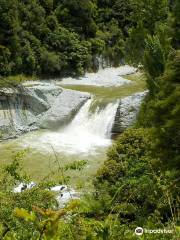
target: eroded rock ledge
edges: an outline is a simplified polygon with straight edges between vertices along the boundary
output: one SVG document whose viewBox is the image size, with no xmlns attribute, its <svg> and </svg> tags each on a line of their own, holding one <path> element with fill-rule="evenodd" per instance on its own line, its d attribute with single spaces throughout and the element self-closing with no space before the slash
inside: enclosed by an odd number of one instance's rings
<svg viewBox="0 0 180 240">
<path fill-rule="evenodd" d="M 51 128 L 68 121 L 73 117 L 79 109 L 90 96 L 89 94 L 71 90 L 67 90 L 52 84 L 45 83 L 41 84 L 27 87 L 22 86 L 16 89 L 0 89 L 0 135 L 1 139 L 13 138 L 23 133 L 35 130 L 41 127 L 46 128 Z"/>
</svg>

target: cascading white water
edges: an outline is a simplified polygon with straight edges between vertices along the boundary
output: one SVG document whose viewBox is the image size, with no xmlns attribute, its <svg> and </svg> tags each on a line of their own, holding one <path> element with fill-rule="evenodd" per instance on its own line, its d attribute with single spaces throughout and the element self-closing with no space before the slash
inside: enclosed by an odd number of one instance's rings
<svg viewBox="0 0 180 240">
<path fill-rule="evenodd" d="M 100 109 L 99 105 L 93 113 L 90 110 L 91 105 L 93 100 L 91 99 L 90 98 L 80 110 L 72 122 L 65 130 L 66 133 L 71 133 L 74 131 L 81 134 L 83 133 L 90 134 L 104 138 L 110 138 L 111 136 L 111 130 L 113 122 L 117 107 L 117 103 L 111 103 L 107 105 L 104 109 Z"/>
<path fill-rule="evenodd" d="M 111 131 L 118 105 L 117 102 L 107 104 L 104 108 L 96 107 L 95 111 L 90 112 L 92 102 L 93 104 L 93 99 L 90 99 L 84 104 L 70 124 L 65 127 L 64 129 L 60 129 L 55 132 L 48 132 L 44 133 L 39 137 L 31 140 L 33 147 L 43 147 L 43 150 L 52 150 L 52 145 L 56 152 L 61 152 L 70 154 L 83 153 L 88 154 L 93 152 L 94 155 L 96 149 L 101 147 L 105 147 L 111 144 Z"/>
</svg>

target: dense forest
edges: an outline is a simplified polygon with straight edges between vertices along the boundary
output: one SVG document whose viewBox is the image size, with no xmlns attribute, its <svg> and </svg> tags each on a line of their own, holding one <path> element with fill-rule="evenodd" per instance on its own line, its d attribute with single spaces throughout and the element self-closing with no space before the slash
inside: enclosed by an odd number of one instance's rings
<svg viewBox="0 0 180 240">
<path fill-rule="evenodd" d="M 1 169 L 0 182 L 0 239 L 78 239 L 128 240 L 137 239 L 177 239 L 180 228 L 180 201 L 179 197 L 180 189 L 180 165 L 180 23 L 180 0 L 60 0 L 0 0 L 0 68 L 1 82 L 3 83 L 8 76 L 21 74 L 38 76 L 81 75 L 86 71 L 96 71 L 96 60 L 101 56 L 113 66 L 117 66 L 121 63 L 128 63 L 142 68 L 145 73 L 149 92 L 142 105 L 136 124 L 121 134 L 107 153 L 107 159 L 103 166 L 98 172 L 94 180 L 94 191 L 80 200 L 75 200 L 69 203 L 65 208 L 57 210 L 54 195 L 45 189 L 53 183 L 45 181 L 32 189 L 15 195 L 11 190 L 13 186 L 20 182 L 29 180 L 22 170 L 18 159 L 24 158 L 22 153 L 17 154 L 11 164 Z M 143 237 L 134 236 L 134 229 L 138 226 L 149 229 L 168 229 L 174 232 L 169 234 L 147 234 Z"/>
<path fill-rule="evenodd" d="M 0 1 L 0 11 L 1 23 L 0 28 L 1 34 L 0 38 L 1 46 L 1 67 L 0 74 L 3 76 L 13 75 L 22 73 L 30 75 L 36 74 L 41 75 L 78 74 L 77 75 L 81 74 L 89 68 L 92 68 L 92 64 L 95 57 L 101 54 L 112 60 L 113 64 L 118 64 L 123 57 L 124 42 L 128 34 L 128 27 L 135 25 L 135 19 L 130 19 L 129 15 L 131 14 L 132 10 L 128 1 L 93 1 L 89 0 L 77 1 L 72 0 L 68 1 L 64 0 L 62 1 L 44 0 L 22 1 L 16 0 L 4 1 Z"/>
<path fill-rule="evenodd" d="M 79 75 L 84 73 L 88 69 L 93 69 L 96 65 L 96 58 L 100 55 L 109 60 L 110 64 L 117 66 L 120 62 L 124 62 L 126 58 L 133 64 L 142 62 L 143 52 L 145 45 L 145 40 L 148 35 L 158 35 L 159 39 L 168 52 L 168 40 L 163 42 L 164 34 L 168 34 L 170 26 L 168 25 L 174 18 L 173 14 L 179 14 L 174 2 L 167 5 L 167 1 L 134 1 L 114 0 L 110 1 L 100 0 L 72 0 L 68 1 L 38 0 L 29 1 L 9 0 L 0 0 L 0 48 L 1 54 L 0 65 L 0 75 L 4 76 L 21 74 L 34 75 L 47 75 L 74 74 Z M 178 23 L 174 23 L 174 45 L 177 44 L 178 34 Z M 172 11 L 169 16 L 168 10 Z"/>
</svg>

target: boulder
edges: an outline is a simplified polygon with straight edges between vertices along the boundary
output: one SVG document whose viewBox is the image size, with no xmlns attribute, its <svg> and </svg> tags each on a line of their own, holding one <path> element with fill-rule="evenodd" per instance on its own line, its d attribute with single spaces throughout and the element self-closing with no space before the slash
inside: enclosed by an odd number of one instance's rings
<svg viewBox="0 0 180 240">
<path fill-rule="evenodd" d="M 112 130 L 112 134 L 115 135 L 116 135 L 123 132 L 126 128 L 132 126 L 134 123 L 137 117 L 137 115 L 139 112 L 141 104 L 143 100 L 147 93 L 147 91 L 143 91 L 145 92 L 140 92 L 124 98 L 119 100 L 119 104 L 117 110 L 115 118 L 115 121 Z"/>
</svg>

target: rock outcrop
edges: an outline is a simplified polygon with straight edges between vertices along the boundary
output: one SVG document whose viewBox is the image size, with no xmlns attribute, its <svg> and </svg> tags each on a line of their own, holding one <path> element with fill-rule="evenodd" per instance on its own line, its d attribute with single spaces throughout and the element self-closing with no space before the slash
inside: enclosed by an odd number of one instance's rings
<svg viewBox="0 0 180 240">
<path fill-rule="evenodd" d="M 54 125 L 70 119 L 79 109 L 82 105 L 90 96 L 89 94 L 77 92 L 72 90 L 67 90 L 55 85 L 46 83 L 25 87 L 22 86 L 18 88 L 14 89 L 0 89 L 0 137 L 3 139 L 12 138 L 17 136 L 23 133 L 38 129 L 42 126 L 49 128 L 52 124 Z"/>
<path fill-rule="evenodd" d="M 115 121 L 112 130 L 112 135 L 116 135 L 121 133 L 128 127 L 132 126 L 134 123 L 137 117 L 138 111 L 139 113 L 140 106 L 143 100 L 147 93 L 147 91 L 143 91 L 145 92 L 140 92 L 130 96 L 120 99 L 116 114 L 115 119 Z"/>
<path fill-rule="evenodd" d="M 43 128 L 57 128 L 58 126 L 62 126 L 63 124 L 67 124 L 67 122 L 71 120 L 74 115 L 75 117 L 75 115 L 80 108 L 90 96 L 88 93 L 84 93 L 76 91 L 69 90 L 65 90 L 57 97 L 49 110 L 45 112 L 40 121 L 40 126 Z"/>
</svg>

